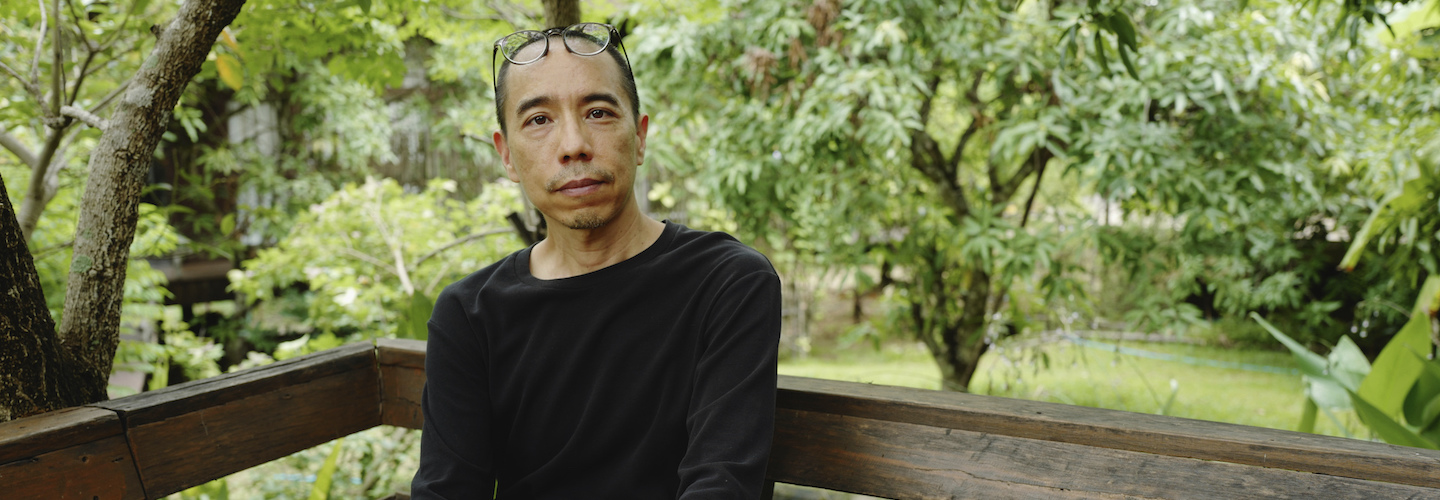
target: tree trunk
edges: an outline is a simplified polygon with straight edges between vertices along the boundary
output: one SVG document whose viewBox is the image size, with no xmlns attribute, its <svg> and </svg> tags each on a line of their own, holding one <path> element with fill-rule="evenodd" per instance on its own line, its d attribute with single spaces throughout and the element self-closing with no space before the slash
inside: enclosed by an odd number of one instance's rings
<svg viewBox="0 0 1440 500">
<path fill-rule="evenodd" d="M 106 386 L 116 348 L 126 268 L 137 222 L 139 195 L 155 149 L 186 84 L 197 73 L 221 30 L 236 17 L 244 0 L 189 0 L 182 6 L 176 18 L 166 26 L 155 28 L 159 35 L 154 51 L 149 55 L 120 100 L 89 162 L 89 175 L 83 195 L 59 337 L 65 349 L 77 360 L 76 369 L 82 371 L 84 398 L 92 402 L 106 399 Z"/>
<path fill-rule="evenodd" d="M 578 0 L 543 0 L 544 14 L 547 27 L 566 27 L 581 22 L 581 12 Z"/>
<path fill-rule="evenodd" d="M 60 346 L 55 333 L 55 325 L 46 304 L 36 268 L 21 232 L 15 212 L 3 182 L 0 178 L 0 422 L 88 402 L 77 389 L 84 383 L 78 379 L 73 360 Z"/>
</svg>

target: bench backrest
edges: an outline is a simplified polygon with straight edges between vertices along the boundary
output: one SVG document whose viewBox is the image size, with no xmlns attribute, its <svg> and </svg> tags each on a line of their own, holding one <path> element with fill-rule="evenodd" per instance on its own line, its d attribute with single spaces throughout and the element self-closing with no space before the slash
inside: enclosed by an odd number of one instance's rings
<svg viewBox="0 0 1440 500">
<path fill-rule="evenodd" d="M 1295 432 L 1012 399 L 781 376 L 775 442 L 769 468 L 770 480 L 890 498 L 1121 498 L 1440 498 L 1440 452 Z M 0 490 L 17 498 L 135 499 L 158 498 L 380 424 L 419 429 L 425 343 L 383 339 L 375 344 L 355 344 L 248 370 L 109 401 L 0 424 Z"/>
</svg>

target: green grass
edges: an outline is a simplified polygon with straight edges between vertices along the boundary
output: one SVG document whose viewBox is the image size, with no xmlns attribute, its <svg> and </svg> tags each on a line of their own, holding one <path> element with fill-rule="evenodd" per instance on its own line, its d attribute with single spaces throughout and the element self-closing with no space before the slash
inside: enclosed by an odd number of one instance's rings
<svg viewBox="0 0 1440 500">
<path fill-rule="evenodd" d="M 1280 374 L 1145 358 L 1080 346 L 1067 342 L 1055 342 L 1025 348 L 993 349 L 984 356 L 970 387 L 974 393 L 1240 424 L 1294 430 L 1300 420 L 1304 395 L 1299 374 Z M 878 351 L 862 346 L 823 356 L 782 360 L 780 374 L 930 389 L 938 389 L 941 375 L 922 346 L 890 344 Z M 1191 357 L 1223 362 L 1291 368 L 1295 365 L 1289 353 L 1259 350 L 1228 349 L 1181 344 L 1127 343 L 1122 345 L 1163 355 Z M 1336 415 L 1336 419 L 1359 437 L 1369 437 L 1352 413 Z M 1322 414 L 1317 420 L 1317 433 L 1345 436 L 1340 427 Z"/>
</svg>

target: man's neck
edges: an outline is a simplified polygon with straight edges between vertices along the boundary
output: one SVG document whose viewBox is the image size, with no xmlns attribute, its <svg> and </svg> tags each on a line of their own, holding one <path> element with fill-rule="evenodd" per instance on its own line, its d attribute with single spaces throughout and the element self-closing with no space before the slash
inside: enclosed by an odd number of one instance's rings
<svg viewBox="0 0 1440 500">
<path fill-rule="evenodd" d="M 664 230 L 664 224 L 640 213 L 638 208 L 599 228 L 583 230 L 578 230 L 555 224 L 547 219 L 548 233 L 546 239 L 540 242 L 531 253 L 530 270 L 534 277 L 544 280 L 559 279 L 581 275 L 620 263 L 642 252 L 656 242 Z"/>
</svg>

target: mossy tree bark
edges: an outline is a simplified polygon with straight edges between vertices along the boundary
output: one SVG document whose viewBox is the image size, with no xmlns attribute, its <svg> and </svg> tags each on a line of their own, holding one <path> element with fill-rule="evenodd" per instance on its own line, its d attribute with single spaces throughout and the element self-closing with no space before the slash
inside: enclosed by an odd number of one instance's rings
<svg viewBox="0 0 1440 500">
<path fill-rule="evenodd" d="M 581 12 L 578 0 L 544 0 L 543 4 L 545 20 L 547 27 L 566 27 L 581 22 Z"/>
<path fill-rule="evenodd" d="M 57 331 L 46 309 L 33 263 L 8 198 L 0 215 L 3 243 L 0 272 L 5 294 L 0 325 L 0 362 L 30 363 L 23 367 L 1 366 L 0 419 L 8 419 L 105 399 L 107 383 L 116 350 L 127 261 L 136 228 L 140 191 L 154 151 L 186 84 L 196 75 L 222 29 L 236 17 L 245 0 L 188 0 L 171 23 L 153 28 L 159 40 L 119 101 L 90 159 L 88 180 L 83 195 L 61 323 Z"/>
</svg>

